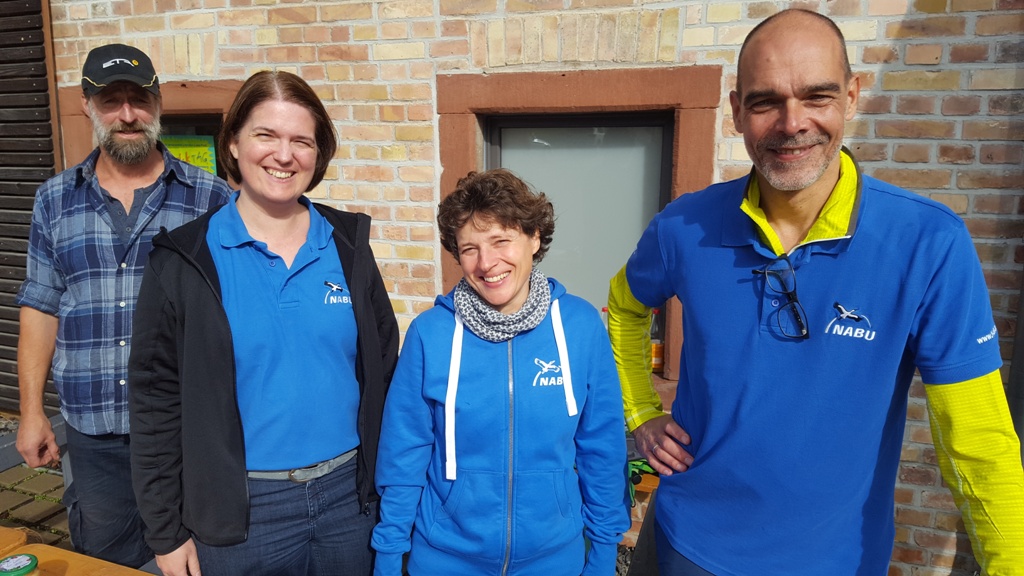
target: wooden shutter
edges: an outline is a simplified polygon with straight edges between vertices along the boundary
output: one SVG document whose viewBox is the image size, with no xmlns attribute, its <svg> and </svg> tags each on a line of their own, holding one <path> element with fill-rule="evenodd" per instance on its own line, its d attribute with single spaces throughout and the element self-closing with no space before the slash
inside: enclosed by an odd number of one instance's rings
<svg viewBox="0 0 1024 576">
<path fill-rule="evenodd" d="M 17 412 L 18 402 L 16 367 L 16 351 L 18 336 L 18 307 L 14 305 L 14 298 L 25 274 L 25 264 L 34 193 L 38 186 L 55 173 L 53 130 L 51 122 L 51 96 L 47 70 L 47 40 L 49 23 L 45 21 L 42 0 L 0 0 L 0 409 Z M 50 388 L 46 404 L 56 407 L 56 399 Z"/>
</svg>

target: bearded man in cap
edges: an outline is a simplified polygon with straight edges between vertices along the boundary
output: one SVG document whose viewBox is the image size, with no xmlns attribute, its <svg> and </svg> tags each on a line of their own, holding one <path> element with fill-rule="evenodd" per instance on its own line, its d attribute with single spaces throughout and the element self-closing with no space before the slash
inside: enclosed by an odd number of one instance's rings
<svg viewBox="0 0 1024 576">
<path fill-rule="evenodd" d="M 149 56 L 132 46 L 113 44 L 92 49 L 83 67 L 83 110 L 92 122 L 97 148 L 81 163 L 47 180 L 36 193 L 30 232 L 26 277 L 14 301 L 21 307 L 18 370 L 21 417 L 16 446 L 28 465 L 36 468 L 58 462 L 61 457 L 50 422 L 43 410 L 44 386 L 51 371 L 65 425 L 72 477 L 64 496 L 72 542 L 78 552 L 131 567 L 141 567 L 154 557 L 144 540 L 144 526 L 137 509 L 130 477 L 127 371 L 134 307 L 153 237 L 161 228 L 174 229 L 226 200 L 231 190 L 223 180 L 177 159 L 159 142 L 161 103 L 159 81 Z"/>
</svg>

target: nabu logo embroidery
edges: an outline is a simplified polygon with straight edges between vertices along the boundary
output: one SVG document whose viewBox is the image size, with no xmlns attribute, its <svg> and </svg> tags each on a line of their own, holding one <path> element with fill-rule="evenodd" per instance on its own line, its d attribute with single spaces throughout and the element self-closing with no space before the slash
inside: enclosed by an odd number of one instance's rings
<svg viewBox="0 0 1024 576">
<path fill-rule="evenodd" d="M 328 281 L 323 282 L 329 289 L 325 295 L 324 300 L 324 304 L 351 304 L 351 297 L 349 292 L 344 286 Z"/>
<path fill-rule="evenodd" d="M 861 339 L 868 341 L 874 340 L 876 333 L 872 328 L 871 322 L 866 315 L 859 313 L 859 309 L 855 308 L 847 309 L 836 301 L 833 305 L 836 312 L 837 317 L 831 320 L 826 328 L 826 333 L 839 336 Z"/>
<path fill-rule="evenodd" d="M 547 374 L 561 374 L 561 368 L 556 361 L 546 362 L 536 357 L 534 363 L 541 369 L 534 377 L 532 386 L 563 386 L 563 379 L 561 375 L 553 376 L 544 376 Z"/>
</svg>

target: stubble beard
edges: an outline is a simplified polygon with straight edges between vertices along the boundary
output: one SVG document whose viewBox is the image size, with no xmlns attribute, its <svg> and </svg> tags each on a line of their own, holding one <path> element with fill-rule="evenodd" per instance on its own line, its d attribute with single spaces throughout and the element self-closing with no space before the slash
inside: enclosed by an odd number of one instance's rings
<svg viewBox="0 0 1024 576">
<path fill-rule="evenodd" d="M 802 138 L 778 137 L 767 137 L 757 142 L 755 148 L 756 167 L 759 173 L 774 189 L 782 191 L 799 191 L 807 188 L 819 180 L 840 152 L 840 145 L 834 144 L 832 148 L 825 151 L 819 166 L 811 164 L 815 159 L 814 155 L 802 161 L 805 165 L 797 166 L 777 164 L 770 160 L 770 150 L 790 147 L 794 148 L 812 145 L 828 145 L 830 139 L 826 136 L 821 134 Z"/>
</svg>

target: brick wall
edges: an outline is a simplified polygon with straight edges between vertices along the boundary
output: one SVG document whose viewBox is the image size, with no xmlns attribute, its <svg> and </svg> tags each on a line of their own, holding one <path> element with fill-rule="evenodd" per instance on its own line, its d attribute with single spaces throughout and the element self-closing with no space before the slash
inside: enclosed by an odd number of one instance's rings
<svg viewBox="0 0 1024 576">
<path fill-rule="evenodd" d="M 299 73 L 319 91 L 335 121 L 342 143 L 335 163 L 313 195 L 375 217 L 374 246 L 403 327 L 440 291 L 440 257 L 432 220 L 440 174 L 433 94 L 437 72 L 485 72 L 674 66 L 701 63 L 725 65 L 724 94 L 733 86 L 736 54 L 744 36 L 762 18 L 790 5 L 814 9 L 833 16 L 848 38 L 851 62 L 864 84 L 860 114 L 848 127 L 848 142 L 868 173 L 926 194 L 950 206 L 968 222 L 985 269 L 1006 360 L 1011 353 L 1022 260 L 1024 161 L 1024 76 L 1020 64 L 1024 54 L 1024 0 L 850 0 L 782 2 L 595 0 L 414 0 L 329 2 L 252 0 L 51 0 L 58 84 L 77 85 L 84 54 L 94 45 L 116 40 L 138 45 L 152 56 L 163 81 L 241 78 L 270 66 Z M 891 575 L 971 574 L 976 568 L 957 513 L 939 477 L 929 433 L 922 389 L 914 387 L 897 497 L 898 533 Z M 732 130 L 727 99 L 722 101 L 716 172 L 720 181 L 746 173 L 750 166 L 741 140 Z"/>
</svg>

